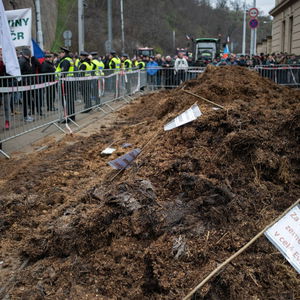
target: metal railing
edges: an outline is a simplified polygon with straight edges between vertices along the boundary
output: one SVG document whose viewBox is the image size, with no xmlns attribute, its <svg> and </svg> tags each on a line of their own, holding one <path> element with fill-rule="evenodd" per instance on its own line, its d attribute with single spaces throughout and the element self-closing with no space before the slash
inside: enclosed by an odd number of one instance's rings
<svg viewBox="0 0 300 300">
<path fill-rule="evenodd" d="M 298 87 L 300 84 L 300 65 L 263 65 L 259 66 L 255 66 L 255 70 L 263 77 L 269 78 L 270 79 L 276 83 L 282 85 L 294 87 Z"/>
<path fill-rule="evenodd" d="M 154 67 L 146 68 L 147 80 L 147 87 L 150 89 L 164 88 L 169 89 L 174 88 L 178 86 L 183 82 L 189 80 L 197 78 L 197 76 L 205 71 L 205 67 L 190 67 L 186 69 L 181 69 L 177 70 L 173 66 L 169 67 Z"/>
<path fill-rule="evenodd" d="M 114 109 L 108 104 L 118 99 L 128 97 L 138 91 L 147 84 L 146 75 L 146 71 L 142 70 L 123 71 L 115 72 L 108 70 L 104 70 L 101 75 L 85 71 L 79 71 L 70 73 L 26 75 L 17 78 L 10 76 L 4 77 L 0 77 L 0 145 L 6 141 L 34 130 L 53 125 L 62 131 L 71 130 L 67 124 L 71 123 L 78 127 L 76 120 L 76 116 L 81 113 L 87 113 L 95 109 L 99 109 L 106 113 L 106 112 Z M 7 157 L 9 156 L 0 148 L 0 152 Z M 66 123 L 66 129 L 61 123 Z"/>
</svg>

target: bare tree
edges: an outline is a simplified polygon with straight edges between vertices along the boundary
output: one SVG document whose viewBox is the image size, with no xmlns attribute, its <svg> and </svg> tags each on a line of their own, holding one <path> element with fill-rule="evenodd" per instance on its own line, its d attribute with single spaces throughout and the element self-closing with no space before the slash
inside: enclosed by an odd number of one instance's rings
<svg viewBox="0 0 300 300">
<path fill-rule="evenodd" d="M 228 8 L 227 4 L 227 0 L 217 0 L 216 3 L 216 8 L 219 9 L 226 9 Z"/>
</svg>

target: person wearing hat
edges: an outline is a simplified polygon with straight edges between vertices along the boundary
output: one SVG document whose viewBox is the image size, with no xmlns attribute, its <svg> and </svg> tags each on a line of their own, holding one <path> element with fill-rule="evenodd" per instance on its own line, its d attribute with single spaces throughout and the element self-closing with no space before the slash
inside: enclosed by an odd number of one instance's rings
<svg viewBox="0 0 300 300">
<path fill-rule="evenodd" d="M 81 51 L 80 54 L 80 60 L 81 58 L 79 69 L 79 70 L 84 72 L 80 73 L 80 76 L 85 77 L 91 76 L 93 71 L 94 66 L 91 61 L 89 53 L 85 51 Z M 91 80 L 82 80 L 80 86 L 81 94 L 82 94 L 84 101 L 84 113 L 85 113 L 89 112 L 92 105 L 91 92 Z"/>
<path fill-rule="evenodd" d="M 75 81 L 64 81 L 64 85 L 62 89 L 62 94 L 65 99 L 66 103 L 66 110 L 65 112 L 67 116 L 70 116 L 70 119 L 75 120 L 75 99 L 76 95 L 75 90 Z M 74 73 L 74 63 L 70 55 L 70 50 L 66 48 L 62 47 L 60 47 L 61 50 L 59 55 L 60 57 L 60 61 L 57 66 L 56 71 L 57 74 L 61 74 L 62 77 L 73 77 Z M 63 107 L 64 105 L 64 99 L 63 101 Z"/>
<path fill-rule="evenodd" d="M 122 67 L 122 69 L 128 72 L 132 71 L 132 62 L 129 58 L 128 55 L 129 54 L 123 53 L 121 57 Z M 128 95 L 131 95 L 131 88 L 132 74 L 125 74 L 125 88 Z"/>
<path fill-rule="evenodd" d="M 137 68 L 141 70 L 145 69 L 145 67 L 146 65 L 141 56 L 138 56 L 137 59 L 137 65 L 136 63 Z"/>
<path fill-rule="evenodd" d="M 103 71 L 105 67 L 103 62 L 102 61 L 98 59 L 98 52 L 91 52 L 92 58 L 92 62 L 94 65 L 95 74 L 101 76 L 99 75 L 104 75 L 104 72 Z"/>
<path fill-rule="evenodd" d="M 31 122 L 35 120 L 29 115 L 35 114 L 35 107 L 38 113 L 42 116 L 40 93 L 40 90 L 27 90 L 23 92 L 23 116 L 25 122 Z M 31 75 L 40 73 L 41 66 L 38 60 L 31 54 L 31 50 L 28 48 L 23 48 L 21 56 L 19 59 L 20 70 L 22 75 Z M 32 84 L 37 84 L 39 78 L 34 76 L 27 77 L 22 77 L 23 83 L 24 87 Z"/>
<path fill-rule="evenodd" d="M 128 55 L 129 54 L 123 53 L 121 59 L 122 63 L 122 67 L 127 71 L 131 71 L 132 69 L 132 65 L 133 65 L 131 60 L 130 60 Z"/>
<path fill-rule="evenodd" d="M 110 60 L 109 63 L 109 69 L 114 69 L 116 73 L 117 72 L 120 70 L 121 66 L 121 59 L 119 58 L 114 50 L 112 50 L 110 54 L 111 54 Z"/>
<path fill-rule="evenodd" d="M 119 58 L 114 50 L 113 49 L 110 53 L 109 57 L 108 68 L 112 71 L 109 73 L 117 73 L 120 71 L 121 65 L 121 59 Z M 116 98 L 118 93 L 116 86 L 116 76 L 111 76 L 113 77 L 109 77 L 107 81 L 107 85 L 108 89 L 114 91 L 115 95 Z"/>
<path fill-rule="evenodd" d="M 53 54 L 49 53 L 45 54 L 45 59 L 41 67 L 41 73 L 46 74 L 48 74 L 47 75 L 42 76 L 43 82 L 54 82 L 55 80 L 55 67 L 53 62 L 54 58 Z M 55 95 L 55 86 L 53 85 L 51 86 L 45 87 L 45 94 L 47 106 L 47 111 L 55 111 L 54 105 Z"/>
<path fill-rule="evenodd" d="M 104 63 L 100 60 L 98 58 L 98 52 L 94 51 L 95 52 L 91 52 L 92 58 L 93 70 L 96 71 L 92 74 L 98 76 L 103 76 L 104 74 L 103 69 L 104 71 Z M 97 79 L 92 81 L 92 98 L 95 99 L 96 104 L 100 104 L 100 98 L 98 88 L 98 83 L 100 79 Z"/>
</svg>

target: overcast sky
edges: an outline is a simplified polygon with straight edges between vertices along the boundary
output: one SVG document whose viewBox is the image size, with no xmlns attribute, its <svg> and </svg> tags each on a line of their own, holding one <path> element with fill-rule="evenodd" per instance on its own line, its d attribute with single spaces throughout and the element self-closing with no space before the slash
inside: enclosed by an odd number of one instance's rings
<svg viewBox="0 0 300 300">
<path fill-rule="evenodd" d="M 256 7 L 263 12 L 261 15 L 268 15 L 268 13 L 273 7 L 274 9 L 275 4 L 275 0 L 256 0 Z M 247 7 L 248 6 L 253 6 L 253 0 L 246 0 Z M 216 3 L 216 0 L 211 0 L 211 3 L 214 4 Z M 241 0 L 242 4 L 244 1 L 245 0 Z M 228 2 L 229 4 L 230 0 Z"/>
<path fill-rule="evenodd" d="M 257 8 L 262 10 L 263 11 L 266 16 L 270 10 L 275 7 L 275 0 L 257 0 L 256 3 Z M 254 3 L 252 2 L 254 1 L 249 1 L 249 0 L 245 2 L 248 4 Z"/>
</svg>

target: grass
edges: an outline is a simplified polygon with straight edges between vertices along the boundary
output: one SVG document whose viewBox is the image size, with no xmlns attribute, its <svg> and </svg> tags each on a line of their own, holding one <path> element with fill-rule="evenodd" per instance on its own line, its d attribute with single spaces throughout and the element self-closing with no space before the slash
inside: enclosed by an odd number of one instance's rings
<svg viewBox="0 0 300 300">
<path fill-rule="evenodd" d="M 58 13 L 56 31 L 55 39 L 50 50 L 54 52 L 58 50 L 61 45 L 64 45 L 63 32 L 67 29 L 66 26 L 71 14 L 73 10 L 77 5 L 77 0 L 57 0 L 58 6 Z"/>
</svg>

